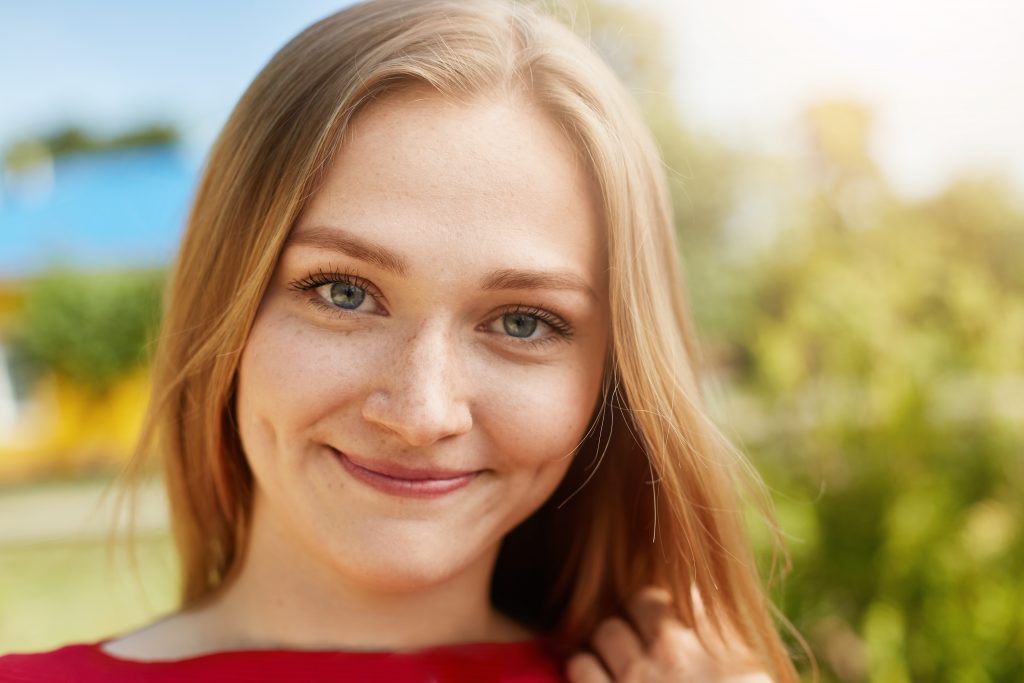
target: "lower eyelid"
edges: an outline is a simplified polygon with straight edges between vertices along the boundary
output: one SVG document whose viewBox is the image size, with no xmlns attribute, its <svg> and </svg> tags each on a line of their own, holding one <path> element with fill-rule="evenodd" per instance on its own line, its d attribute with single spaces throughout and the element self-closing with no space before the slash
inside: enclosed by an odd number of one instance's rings
<svg viewBox="0 0 1024 683">
<path fill-rule="evenodd" d="M 500 332 L 495 333 L 507 340 L 507 343 L 512 346 L 527 350 L 538 350 L 542 347 L 546 347 L 553 343 L 571 341 L 572 333 L 564 333 L 555 328 L 552 324 L 542 319 L 538 318 L 538 322 L 549 327 L 549 333 L 539 337 L 533 338 L 527 338 L 517 337 Z M 503 316 L 510 313 L 504 313 L 493 320 L 492 322 L 500 321 Z"/>
<path fill-rule="evenodd" d="M 313 295 L 307 298 L 307 304 L 318 310 L 331 314 L 339 312 L 344 314 L 345 310 L 333 306 L 313 291 Z"/>
</svg>

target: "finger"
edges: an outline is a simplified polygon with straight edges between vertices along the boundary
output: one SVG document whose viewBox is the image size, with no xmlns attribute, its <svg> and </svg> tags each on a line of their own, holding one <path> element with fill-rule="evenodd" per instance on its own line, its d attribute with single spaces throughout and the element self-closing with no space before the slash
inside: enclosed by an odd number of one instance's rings
<svg viewBox="0 0 1024 683">
<path fill-rule="evenodd" d="M 660 587 L 648 586 L 637 592 L 627 603 L 627 611 L 640 634 L 645 645 L 649 647 L 660 639 L 666 630 L 672 630 L 683 627 L 676 618 L 674 606 L 670 594 Z"/>
<path fill-rule="evenodd" d="M 593 648 L 604 662 L 614 679 L 618 680 L 623 678 L 632 665 L 644 655 L 644 647 L 637 632 L 621 618 L 612 617 L 603 621 L 596 630 L 592 638 Z"/>
<path fill-rule="evenodd" d="M 570 658 L 566 664 L 566 677 L 570 683 L 613 683 L 611 679 L 596 657 L 588 653 L 578 653 Z"/>
<path fill-rule="evenodd" d="M 667 590 L 651 586 L 638 591 L 627 604 L 628 611 L 645 641 L 645 652 L 659 667 L 682 679 L 728 681 L 724 676 L 751 673 L 759 667 L 754 665 L 749 649 L 733 630 L 723 624 L 726 634 L 720 634 L 713 628 L 700 595 L 691 590 L 691 596 L 694 600 L 694 614 L 703 638 L 698 638 L 697 631 L 684 625 L 677 616 L 675 606 Z"/>
<path fill-rule="evenodd" d="M 698 621 L 707 620 L 707 614 L 704 602 L 696 583 L 692 583 L 690 593 L 695 617 Z"/>
<path fill-rule="evenodd" d="M 727 621 L 720 622 L 720 629 L 713 626 L 712 621 L 707 611 L 702 595 L 694 582 L 691 586 L 690 593 L 697 630 L 703 635 L 710 653 L 718 659 L 725 661 L 751 657 L 752 654 L 737 629 Z"/>
<path fill-rule="evenodd" d="M 630 615 L 645 640 L 645 653 L 670 680 L 692 680 L 697 681 L 718 680 L 710 677 L 707 670 L 707 654 L 698 639 L 694 630 L 686 627 L 678 617 L 671 595 L 667 590 L 652 585 L 637 592 L 627 604 Z"/>
</svg>

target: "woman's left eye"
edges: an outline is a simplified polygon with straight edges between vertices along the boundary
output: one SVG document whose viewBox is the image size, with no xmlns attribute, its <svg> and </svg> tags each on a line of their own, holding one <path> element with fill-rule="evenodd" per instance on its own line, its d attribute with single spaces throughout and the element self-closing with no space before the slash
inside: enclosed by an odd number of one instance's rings
<svg viewBox="0 0 1024 683">
<path fill-rule="evenodd" d="M 572 337 L 573 331 L 571 327 L 559 318 L 542 309 L 520 305 L 506 311 L 491 323 L 491 329 L 519 341 L 513 343 L 524 343 L 532 347 L 539 347 L 555 341 L 566 340 Z M 549 334 L 544 334 L 545 329 L 549 330 Z M 540 334 L 534 335 L 538 330 Z"/>
<path fill-rule="evenodd" d="M 509 335 L 521 338 L 530 338 L 539 324 L 545 324 L 536 317 L 521 313 L 504 314 L 501 319 L 503 322 L 503 328 Z"/>
</svg>

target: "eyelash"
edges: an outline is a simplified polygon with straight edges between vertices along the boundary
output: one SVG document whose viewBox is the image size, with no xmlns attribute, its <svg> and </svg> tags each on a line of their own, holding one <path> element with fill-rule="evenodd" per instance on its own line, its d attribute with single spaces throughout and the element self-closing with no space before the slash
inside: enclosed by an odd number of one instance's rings
<svg viewBox="0 0 1024 683">
<path fill-rule="evenodd" d="M 532 348 L 539 348 L 552 342 L 571 339 L 574 333 L 572 327 L 559 317 L 543 309 L 524 304 L 515 304 L 502 310 L 497 318 L 508 315 L 523 314 L 534 318 L 545 323 L 553 330 L 554 334 L 536 339 L 525 339 L 508 336 L 512 339 L 519 339 L 515 343 L 524 344 Z M 346 274 L 319 269 L 289 283 L 291 289 L 301 292 L 309 292 L 327 284 L 340 283 L 352 284 L 366 291 L 369 295 L 378 300 L 383 299 L 383 295 L 367 280 L 354 273 Z M 331 305 L 316 293 L 308 299 L 310 303 L 320 309 L 337 316 L 347 316 L 349 311 Z"/>
<path fill-rule="evenodd" d="M 561 339 L 567 340 L 572 338 L 573 334 L 572 328 L 560 318 L 542 309 L 524 304 L 516 304 L 502 310 L 498 318 L 508 315 L 522 314 L 532 317 L 543 322 L 553 330 L 554 335 L 539 338 L 534 340 L 511 337 L 513 339 L 521 339 L 521 343 L 528 344 L 536 348 Z"/>
<path fill-rule="evenodd" d="M 343 274 L 335 272 L 326 272 L 320 268 L 315 272 L 309 273 L 306 277 L 289 282 L 289 288 L 301 292 L 311 291 L 326 284 L 339 283 L 351 284 L 361 288 L 376 299 L 384 299 L 383 295 L 367 280 L 354 273 L 350 274 Z M 346 310 L 328 305 L 321 297 L 317 296 L 311 298 L 312 303 L 319 304 L 333 312 Z"/>
</svg>

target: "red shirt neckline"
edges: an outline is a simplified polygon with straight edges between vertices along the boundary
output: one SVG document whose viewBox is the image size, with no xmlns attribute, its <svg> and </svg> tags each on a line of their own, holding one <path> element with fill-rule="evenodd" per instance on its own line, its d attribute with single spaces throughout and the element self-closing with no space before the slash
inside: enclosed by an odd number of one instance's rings
<svg viewBox="0 0 1024 683">
<path fill-rule="evenodd" d="M 188 656 L 176 659 L 150 660 L 127 659 L 105 652 L 101 647 L 114 638 L 64 646 L 48 652 L 3 655 L 0 659 L 0 680 L 19 680 L 34 683 L 73 679 L 82 683 L 128 683 L 144 680 L 150 683 L 179 683 L 185 680 L 197 683 L 218 683 L 228 680 L 250 683 L 275 683 L 286 680 L 326 683 L 342 680 L 404 682 L 443 681 L 447 683 L 553 683 L 564 681 L 562 670 L 564 663 L 551 647 L 553 641 L 543 637 L 524 641 L 462 643 L 402 651 L 375 651 L 271 648 L 227 650 Z"/>
<path fill-rule="evenodd" d="M 111 637 L 77 646 L 87 649 L 92 654 L 110 664 L 121 666 L 185 665 L 210 661 L 243 658 L 250 661 L 254 658 L 311 657 L 334 658 L 340 656 L 347 658 L 378 658 L 382 656 L 400 658 L 420 658 L 424 656 L 441 656 L 469 651 L 473 651 L 479 654 L 492 654 L 496 656 L 533 659 L 539 651 L 550 654 L 554 652 L 553 644 L 550 638 L 540 636 L 531 639 L 499 642 L 481 641 L 438 645 L 410 650 L 393 651 L 384 650 L 305 649 L 283 648 L 260 648 L 225 650 L 169 659 L 139 660 L 122 657 L 105 651 L 102 647 L 116 638 Z"/>
</svg>

